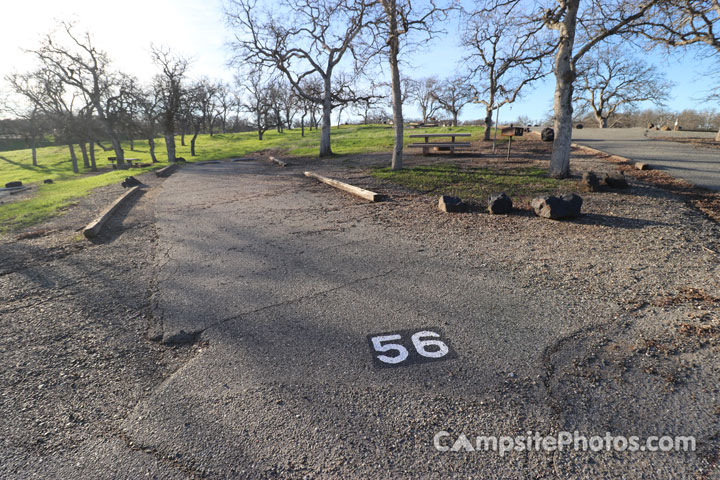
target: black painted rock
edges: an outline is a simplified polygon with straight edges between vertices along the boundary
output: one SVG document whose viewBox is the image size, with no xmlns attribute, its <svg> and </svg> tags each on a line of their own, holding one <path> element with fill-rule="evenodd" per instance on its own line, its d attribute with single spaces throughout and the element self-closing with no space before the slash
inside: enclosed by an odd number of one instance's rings
<svg viewBox="0 0 720 480">
<path fill-rule="evenodd" d="M 5 184 L 5 188 L 11 188 L 20 187 L 22 186 L 22 182 L 20 181 L 12 181 Z"/>
<path fill-rule="evenodd" d="M 178 163 L 185 163 L 187 162 L 185 158 L 183 157 L 176 157 L 175 162 Z"/>
<path fill-rule="evenodd" d="M 513 207 L 512 201 L 510 197 L 503 193 L 491 195 L 488 201 L 488 211 L 492 214 L 506 214 L 511 212 Z"/>
<path fill-rule="evenodd" d="M 576 125 L 576 128 L 579 129 L 583 129 L 584 127 L 584 125 L 580 123 Z"/>
<path fill-rule="evenodd" d="M 465 205 L 460 198 L 446 195 L 442 195 L 439 199 L 438 206 L 439 210 L 449 213 L 464 211 Z"/>
<path fill-rule="evenodd" d="M 572 218 L 579 216 L 582 204 L 582 198 L 575 194 L 569 194 L 561 197 L 551 196 L 537 197 L 532 200 L 531 205 L 536 215 L 545 218 L 555 219 Z"/>
<path fill-rule="evenodd" d="M 51 179 L 46 179 L 42 182 L 45 184 L 51 184 L 55 182 Z"/>
<path fill-rule="evenodd" d="M 136 179 L 135 177 L 131 176 L 127 177 L 126 178 L 121 184 L 124 188 L 129 188 L 134 186 L 141 185 L 141 182 Z"/>
<path fill-rule="evenodd" d="M 575 193 L 571 193 L 562 196 L 561 198 L 568 208 L 569 212 L 569 217 L 572 218 L 580 216 L 583 201 L 581 197 Z"/>
<path fill-rule="evenodd" d="M 604 184 L 609 187 L 614 188 L 624 189 L 629 187 L 627 180 L 621 172 L 612 172 L 614 173 L 605 174 L 603 181 Z"/>
<path fill-rule="evenodd" d="M 581 183 L 584 188 L 588 191 L 595 192 L 600 190 L 600 180 L 594 172 L 588 171 L 583 174 Z"/>
<path fill-rule="evenodd" d="M 554 131 L 552 128 L 548 127 L 541 131 L 541 138 L 543 141 L 550 142 L 554 141 Z"/>
</svg>

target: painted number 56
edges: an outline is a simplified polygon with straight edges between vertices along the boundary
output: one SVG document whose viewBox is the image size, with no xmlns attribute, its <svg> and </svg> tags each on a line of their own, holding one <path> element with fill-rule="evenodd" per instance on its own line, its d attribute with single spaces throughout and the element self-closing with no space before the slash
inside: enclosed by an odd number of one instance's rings
<svg viewBox="0 0 720 480">
<path fill-rule="evenodd" d="M 422 363 L 443 359 L 452 358 L 452 352 L 447 342 L 442 340 L 438 329 L 428 329 L 416 332 L 404 331 L 396 333 L 368 336 L 373 352 L 373 356 L 376 366 L 396 366 L 409 364 Z"/>
</svg>

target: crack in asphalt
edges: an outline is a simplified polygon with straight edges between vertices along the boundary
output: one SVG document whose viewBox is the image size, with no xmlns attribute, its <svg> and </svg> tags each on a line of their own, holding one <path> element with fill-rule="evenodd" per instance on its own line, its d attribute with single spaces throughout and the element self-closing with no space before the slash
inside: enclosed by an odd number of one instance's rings
<svg viewBox="0 0 720 480">
<path fill-rule="evenodd" d="M 329 293 L 340 290 L 365 281 L 384 277 L 393 273 L 396 269 L 394 269 L 375 275 L 359 278 L 332 288 L 312 293 L 288 300 L 264 306 L 219 320 L 203 328 L 189 332 L 184 332 L 184 335 L 180 335 L 181 341 L 168 340 L 164 342 L 168 344 L 183 343 L 194 343 L 199 340 L 203 333 L 210 329 L 217 327 L 231 321 L 237 320 L 245 316 L 281 306 L 288 305 Z M 162 320 L 164 326 L 164 317 Z"/>
</svg>

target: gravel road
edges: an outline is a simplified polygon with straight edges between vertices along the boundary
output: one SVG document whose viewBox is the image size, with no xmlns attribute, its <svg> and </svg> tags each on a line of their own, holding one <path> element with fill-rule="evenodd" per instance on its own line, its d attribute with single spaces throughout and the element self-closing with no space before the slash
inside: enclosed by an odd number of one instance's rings
<svg viewBox="0 0 720 480">
<path fill-rule="evenodd" d="M 674 177 L 683 179 L 697 186 L 720 191 L 720 150 L 713 150 L 675 142 L 653 139 L 658 136 L 669 137 L 678 136 L 684 138 L 689 136 L 714 137 L 712 133 L 648 131 L 642 128 L 604 129 L 590 128 L 573 129 L 572 137 L 574 142 L 606 152 L 627 157 L 637 161 L 646 162 L 654 168 L 665 171 Z"/>
<path fill-rule="evenodd" d="M 31 475 L 100 478 L 613 478 L 717 477 L 720 446 L 720 284 L 720 227 L 666 191 L 634 182 L 630 190 L 585 194 L 584 215 L 574 222 L 550 222 L 525 212 L 492 217 L 484 213 L 442 214 L 433 199 L 381 183 L 368 175 L 364 165 L 388 159 L 381 155 L 313 163 L 313 170 L 391 195 L 390 201 L 372 205 L 302 176 L 303 164 L 284 169 L 259 161 L 187 166 L 148 192 L 115 220 L 109 233 L 95 244 L 76 242 L 68 231 L 74 209 L 64 218 L 64 235 L 27 240 L 7 239 L 0 247 L 5 258 L 16 258 L 0 277 L 9 308 L 3 307 L 2 404 L 4 446 L 0 455 L 0 477 L 25 478 Z M 462 435 L 516 436 L 538 431 L 542 436 L 577 430 L 582 435 L 693 435 L 698 439 L 696 452 L 641 453 L 590 451 L 442 452 L 432 445 L 436 433 L 446 431 L 442 444 L 450 446 Z M 452 353 L 427 363 L 409 337 L 421 331 L 437 331 Z M 372 338 L 394 336 L 377 345 L 402 344 L 408 350 L 408 361 L 378 369 Z M 576 171 L 612 169 L 610 165 L 580 154 L 573 159 Z M 63 258 L 34 256 L 58 244 L 65 249 Z M 52 277 L 52 282 L 38 283 L 37 276 Z M 424 333 L 417 341 L 438 340 Z"/>
</svg>

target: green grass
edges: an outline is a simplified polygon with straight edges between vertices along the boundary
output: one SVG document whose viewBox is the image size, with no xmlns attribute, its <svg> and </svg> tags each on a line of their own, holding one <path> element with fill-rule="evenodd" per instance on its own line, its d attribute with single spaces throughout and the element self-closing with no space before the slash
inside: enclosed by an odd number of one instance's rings
<svg viewBox="0 0 720 480">
<path fill-rule="evenodd" d="M 11 203 L 6 196 L 0 206 L 0 232 L 13 231 L 24 228 L 59 213 L 66 207 L 95 188 L 119 182 L 125 177 L 165 166 L 166 156 L 164 140 L 159 138 L 156 142 L 156 155 L 161 162 L 149 168 L 118 171 L 111 169 L 107 158 L 115 153 L 96 148 L 96 160 L 101 172 L 97 173 L 82 170 L 78 175 L 72 172 L 69 152 L 66 146 L 54 146 L 39 148 L 37 152 L 38 166 L 32 167 L 31 150 L 27 149 L 0 152 L 0 188 L 7 182 L 19 180 L 25 185 L 35 185 L 32 198 Z M 258 140 L 255 132 L 231 134 L 202 135 L 198 137 L 196 146 L 198 157 L 190 157 L 190 136 L 186 136 L 186 146 L 180 146 L 180 136 L 176 137 L 177 155 L 192 161 L 216 160 L 245 155 L 254 152 L 270 149 L 282 150 L 293 156 L 317 156 L 319 149 L 320 130 L 307 130 L 302 138 L 298 128 L 280 133 L 273 131 L 266 132 L 262 141 Z M 388 152 L 393 146 L 393 127 L 386 125 L 345 125 L 338 128 L 334 126 L 331 133 L 332 148 L 334 153 L 340 155 L 383 152 Z M 137 158 L 144 163 L 151 162 L 147 141 L 136 141 L 133 152 L 127 143 L 123 145 L 126 157 Z M 427 130 L 432 133 L 455 132 L 468 132 L 473 134 L 473 139 L 481 138 L 482 127 L 439 127 Z M 406 129 L 406 143 L 410 143 L 409 134 L 424 133 L 424 129 Z M 42 183 L 44 179 L 52 179 L 55 183 L 46 185 Z M 80 150 L 75 148 L 81 165 L 82 161 Z"/>
<path fill-rule="evenodd" d="M 442 163 L 429 166 L 419 166 L 398 171 L 393 171 L 388 168 L 378 168 L 373 170 L 372 175 L 377 178 L 386 180 L 423 193 L 434 193 L 456 196 L 466 200 L 486 201 L 489 194 L 504 192 L 516 200 L 527 200 L 537 195 L 576 191 L 576 182 L 571 180 L 559 180 L 547 176 L 547 170 L 536 167 L 530 167 L 507 169 L 483 167 L 464 168 L 453 164 Z"/>
</svg>

